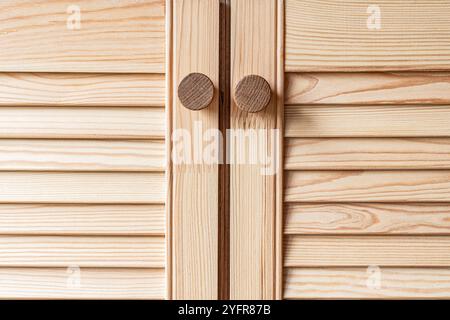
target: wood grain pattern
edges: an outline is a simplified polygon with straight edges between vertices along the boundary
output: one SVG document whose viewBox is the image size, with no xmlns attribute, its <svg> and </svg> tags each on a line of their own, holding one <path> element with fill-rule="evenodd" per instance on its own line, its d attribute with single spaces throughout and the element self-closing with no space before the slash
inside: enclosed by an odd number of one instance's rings
<svg viewBox="0 0 450 320">
<path fill-rule="evenodd" d="M 0 234 L 35 235 L 165 235 L 165 216 L 164 205 L 95 205 L 57 204 L 1 204 L 0 209 Z"/>
<path fill-rule="evenodd" d="M 77 280 L 72 280 L 71 277 L 78 276 L 78 271 L 64 268 L 0 268 L 0 298 L 5 299 L 164 299 L 164 269 L 146 269 L 98 268 L 79 268 L 80 281 L 78 286 Z"/>
<path fill-rule="evenodd" d="M 180 82 L 177 89 L 178 97 L 182 105 L 187 108 L 191 110 L 200 110 L 206 108 L 212 102 L 214 95 L 215 90 L 214 85 L 210 79 L 205 75 L 201 73 L 191 73 L 184 77 Z"/>
<path fill-rule="evenodd" d="M 40 0 L 31 2 L 26 0 L 8 0 L 0 2 L 0 20 L 2 24 L 0 28 L 0 71 L 23 72 L 37 71 L 42 72 L 109 72 L 164 73 L 164 0 L 117 1 L 103 0 L 96 1 L 80 0 L 75 3 L 69 0 L 56 1 Z M 73 9 L 74 5 L 79 8 L 81 16 L 80 29 L 71 29 L 75 15 Z"/>
<path fill-rule="evenodd" d="M 450 42 L 450 25 L 448 21 L 449 3 L 445 1 L 381 0 L 375 3 L 367 0 L 359 1 L 346 0 L 320 1 L 286 0 L 286 71 L 353 71 L 408 70 L 450 70 L 450 50 L 446 43 Z M 379 9 L 379 29 L 374 29 L 377 14 L 375 9 Z"/>
<path fill-rule="evenodd" d="M 235 88 L 234 98 L 237 107 L 246 112 L 259 112 L 265 109 L 269 103 L 271 99 L 272 95 L 271 88 L 269 84 L 264 78 L 257 75 L 247 75 L 240 80 L 237 84 Z"/>
<path fill-rule="evenodd" d="M 197 158 L 189 163 L 173 160 L 172 171 L 172 227 L 171 231 L 172 243 L 172 295 L 174 299 L 195 299 L 206 300 L 218 298 L 218 257 L 219 181 L 219 169 L 218 162 L 209 163 Z M 173 90 L 172 123 L 172 130 L 184 130 L 196 139 L 210 129 L 217 130 L 219 126 L 219 96 L 217 91 L 209 107 L 198 111 L 192 111 L 182 106 L 177 96 L 178 85 L 185 76 L 193 72 L 198 72 L 207 76 L 212 82 L 216 91 L 219 86 L 219 15 L 220 5 L 219 0 L 175 0 L 173 8 L 173 59 L 172 63 L 173 73 L 172 86 Z M 179 148 L 186 148 L 182 139 L 174 139 L 172 145 L 172 150 L 176 153 Z"/>
<path fill-rule="evenodd" d="M 0 144 L 0 170 L 20 171 L 27 170 L 41 171 L 45 170 L 52 171 L 164 171 L 165 163 L 164 141 L 160 140 L 127 141 L 109 140 L 39 140 L 1 139 Z"/>
<path fill-rule="evenodd" d="M 305 236 L 287 236 L 285 243 L 285 266 L 290 267 L 299 266 L 320 267 L 347 266 L 362 266 L 366 267 L 371 265 L 380 266 L 443 267 L 450 267 L 450 237 L 442 236 L 351 236 L 347 235 L 341 236 L 318 236 L 309 235 Z"/>
<path fill-rule="evenodd" d="M 48 139 L 56 138 L 75 139 L 142 139 L 163 138 L 165 131 L 165 117 L 163 108 L 72 108 L 65 107 L 57 108 L 33 107 L 1 107 L 0 112 L 0 138 L 23 138 L 35 139 L 39 138 Z"/>
<path fill-rule="evenodd" d="M 450 104 L 450 74 L 438 72 L 430 73 L 423 72 L 419 73 L 408 72 L 398 73 L 384 73 L 380 72 L 360 73 L 286 73 L 286 104 Z"/>
<path fill-rule="evenodd" d="M 382 268 L 378 269 L 356 268 L 309 268 L 305 269 L 297 268 L 286 268 L 286 273 L 284 298 L 289 299 L 391 299 L 450 299 L 450 268 Z M 372 273 L 380 271 L 379 275 Z M 376 285 L 379 278 L 379 286 Z"/>
<path fill-rule="evenodd" d="M 0 172 L 0 203 L 7 203 L 123 203 L 164 203 L 165 198 L 164 189 L 165 180 L 163 173 L 80 173 L 36 172 Z"/>
<path fill-rule="evenodd" d="M 133 141 L 101 140 L 37 140 L 1 139 L 0 144 L 0 170 L 21 171 L 25 170 L 30 171 L 100 171 L 164 171 L 165 163 L 165 148 L 164 141 L 152 140 Z"/>
<path fill-rule="evenodd" d="M 371 234 L 430 235 L 450 235 L 450 205 L 446 203 L 438 204 L 426 204 L 422 203 L 402 204 L 362 203 L 342 204 L 332 203 L 318 204 L 288 203 L 285 207 L 285 234 L 337 234 L 356 234 L 367 235 Z"/>
<path fill-rule="evenodd" d="M 95 267 L 136 268 L 134 267 L 159 268 L 164 267 L 164 237 L 117 237 L 95 236 L 0 236 L 0 267 Z"/>
<path fill-rule="evenodd" d="M 72 73 L 0 73 L 0 106 L 94 106 L 98 107 L 111 106 L 135 107 L 164 106 L 165 87 L 164 82 L 164 75 L 158 74 L 118 74 Z"/>
<path fill-rule="evenodd" d="M 172 144 L 171 138 L 172 134 L 173 98 L 172 93 L 174 88 L 172 83 L 173 79 L 173 68 L 172 64 L 173 60 L 173 50 L 174 44 L 172 43 L 173 35 L 173 1 L 166 1 L 165 15 L 166 13 L 165 22 L 166 57 L 165 66 L 166 75 L 165 80 L 166 91 L 165 98 L 165 107 L 166 125 L 165 136 L 166 166 L 165 170 L 166 184 L 165 189 L 166 193 L 165 210 L 165 232 L 166 230 L 165 245 L 166 265 L 165 269 L 166 273 L 165 278 L 165 299 L 169 300 L 173 300 L 173 255 L 172 222 L 173 222 L 172 199 Z"/>
<path fill-rule="evenodd" d="M 274 145 L 278 142 L 270 129 L 276 129 L 278 113 L 277 98 L 273 95 L 279 91 L 277 80 L 280 66 L 277 55 L 278 46 L 277 37 L 277 0 L 236 0 L 230 2 L 231 10 L 231 87 L 235 88 L 238 82 L 245 76 L 253 74 L 263 77 L 269 84 L 272 89 L 272 100 L 263 111 L 256 113 L 248 113 L 238 108 L 234 97 L 235 91 L 231 93 L 230 127 L 235 132 L 245 133 L 235 138 L 229 138 L 230 170 L 230 299 L 275 299 L 277 284 L 276 262 L 277 258 L 276 247 L 276 220 L 277 212 L 276 202 L 277 182 L 275 173 L 264 175 L 262 165 L 250 163 L 251 157 L 268 153 L 276 158 L 278 154 L 270 151 L 275 149 Z M 264 143 L 247 140 L 250 129 L 259 131 Z"/>
<path fill-rule="evenodd" d="M 283 266 L 283 258 L 284 254 L 283 247 L 283 223 L 284 217 L 283 213 L 284 197 L 284 176 L 283 172 L 284 166 L 284 112 L 285 98 L 284 94 L 285 90 L 285 6 L 285 0 L 279 0 L 277 3 L 277 48 L 276 52 L 277 58 L 277 87 L 275 92 L 277 99 L 277 127 L 279 131 L 277 145 L 278 143 L 277 169 L 276 184 L 275 207 L 276 205 L 275 227 L 275 299 L 280 300 L 283 298 L 284 283 Z"/>
<path fill-rule="evenodd" d="M 444 106 L 323 106 L 286 106 L 285 111 L 285 136 L 290 137 L 450 137 L 450 106 Z"/>
<path fill-rule="evenodd" d="M 449 200 L 450 186 L 450 171 L 446 170 L 418 171 L 407 171 L 291 171 L 286 174 L 285 201 L 292 202 L 359 202 L 419 202 L 423 201 L 434 202 L 445 202 Z"/>
<path fill-rule="evenodd" d="M 367 169 L 450 169 L 450 138 L 380 138 L 333 138 L 329 139 L 321 138 L 286 138 L 285 143 L 285 168 L 291 170 L 295 169 L 302 170 L 338 170 Z"/>
</svg>

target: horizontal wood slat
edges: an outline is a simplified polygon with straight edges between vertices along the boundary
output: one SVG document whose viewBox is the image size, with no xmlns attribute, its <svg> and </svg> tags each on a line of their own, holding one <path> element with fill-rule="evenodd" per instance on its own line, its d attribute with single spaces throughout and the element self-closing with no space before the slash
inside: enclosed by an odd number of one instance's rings
<svg viewBox="0 0 450 320">
<path fill-rule="evenodd" d="M 439 236 L 318 236 L 287 236 L 285 243 L 285 266 L 291 267 L 296 266 L 326 267 L 341 266 L 368 266 L 372 265 L 381 266 L 404 266 L 429 267 L 450 266 L 450 237 Z"/>
<path fill-rule="evenodd" d="M 400 73 L 387 73 L 373 72 L 371 73 L 286 73 L 285 104 L 450 104 L 450 73 L 414 73 L 410 72 Z"/>
<path fill-rule="evenodd" d="M 285 273 L 285 285 L 284 298 L 289 299 L 347 299 L 351 298 L 368 299 L 386 299 L 413 298 L 418 299 L 422 298 L 445 299 L 450 298 L 450 268 L 380 268 L 373 267 L 369 268 L 323 268 L 319 269 L 311 268 L 286 268 Z"/>
<path fill-rule="evenodd" d="M 286 138 L 285 143 L 285 169 L 316 170 L 338 170 L 367 169 L 450 169 L 450 138 L 334 138 Z"/>
<path fill-rule="evenodd" d="M 0 170 L 38 170 L 61 171 L 163 171 L 165 166 L 165 146 L 163 140 L 122 141 L 112 140 L 21 140 L 15 139 L 7 140 L 0 140 Z"/>
<path fill-rule="evenodd" d="M 286 0 L 286 38 L 285 43 L 286 59 L 285 63 L 287 71 L 363 71 L 386 70 L 450 70 L 450 49 L 447 45 L 450 41 L 450 23 L 448 19 L 450 5 L 447 1 L 411 0 L 380 0 L 376 2 L 365 0 L 361 1 L 345 0 L 322 1 Z"/>
<path fill-rule="evenodd" d="M 301 201 L 306 202 L 379 202 L 427 202 L 444 202 L 449 200 L 450 188 L 450 170 L 434 170 L 432 171 L 291 171 L 286 173 L 285 200 L 289 202 Z"/>
<path fill-rule="evenodd" d="M 164 108 L 74 108 L 11 107 L 0 107 L 0 138 L 55 138 L 78 139 L 142 139 L 163 138 L 165 134 L 165 115 Z"/>
<path fill-rule="evenodd" d="M 285 225 L 284 230 L 285 234 L 405 234 L 440 234 L 450 235 L 450 204 L 425 204 L 421 203 L 405 204 L 382 204 L 370 203 L 338 204 L 334 203 L 318 204 L 290 203 L 285 205 Z"/>
<path fill-rule="evenodd" d="M 37 172 L 0 172 L 0 203 L 165 203 L 165 182 L 164 173 L 79 173 Z"/>
<path fill-rule="evenodd" d="M 164 237 L 127 237 L 83 236 L 0 236 L 0 267 L 8 266 L 21 267 L 114 267 L 138 267 L 159 268 L 164 267 L 165 251 L 165 244 Z"/>
<path fill-rule="evenodd" d="M 125 107 L 140 106 L 164 106 L 165 88 L 164 75 L 158 74 L 106 74 L 84 73 L 0 73 L 0 106 L 109 106 L 116 107 L 121 106 Z"/>
<path fill-rule="evenodd" d="M 164 205 L 87 205 L 65 204 L 61 205 L 55 204 L 0 204 L 0 234 L 43 235 L 43 234 L 52 235 L 165 235 L 165 213 Z"/>
<path fill-rule="evenodd" d="M 46 72 L 113 72 L 164 73 L 165 24 L 164 13 L 165 9 L 164 0 L 117 1 L 103 0 L 80 0 L 76 2 L 68 0 L 55 1 L 43 0 L 36 1 L 18 0 L 5 0 L 0 2 L 0 35 L 0 71 L 25 72 L 35 71 Z M 79 9 L 80 28 L 73 28 L 77 15 Z"/>
<path fill-rule="evenodd" d="M 327 106 L 285 106 L 285 136 L 290 137 L 450 137 L 450 106 Z"/>
<path fill-rule="evenodd" d="M 164 299 L 165 293 L 164 269 L 131 269 L 111 268 L 107 269 L 97 268 L 24 268 L 0 268 L 0 298 L 7 299 Z"/>
</svg>

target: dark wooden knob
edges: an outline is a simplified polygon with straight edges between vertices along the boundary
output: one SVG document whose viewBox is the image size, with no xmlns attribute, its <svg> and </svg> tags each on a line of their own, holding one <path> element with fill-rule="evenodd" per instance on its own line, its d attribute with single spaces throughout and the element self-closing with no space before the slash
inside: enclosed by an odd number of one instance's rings
<svg viewBox="0 0 450 320">
<path fill-rule="evenodd" d="M 253 113 L 261 111 L 266 108 L 269 103 L 271 99 L 271 89 L 269 83 L 263 78 L 259 76 L 255 75 L 248 75 L 239 81 L 235 89 L 235 93 L 234 98 L 237 107 L 244 111 Z"/>
<path fill-rule="evenodd" d="M 178 97 L 183 106 L 191 110 L 200 110 L 206 108 L 211 102 L 214 96 L 214 86 L 212 82 L 206 75 L 199 73 L 190 73 L 181 81 L 178 87 Z"/>
</svg>

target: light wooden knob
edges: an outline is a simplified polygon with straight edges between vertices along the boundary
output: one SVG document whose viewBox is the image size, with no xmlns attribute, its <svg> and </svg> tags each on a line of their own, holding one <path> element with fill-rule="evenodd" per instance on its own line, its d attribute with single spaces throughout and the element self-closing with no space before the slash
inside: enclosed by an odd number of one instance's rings
<svg viewBox="0 0 450 320">
<path fill-rule="evenodd" d="M 263 78 L 259 76 L 255 75 L 249 75 L 241 79 L 236 86 L 235 91 L 234 99 L 237 107 L 244 111 L 253 113 L 261 111 L 265 109 L 269 103 L 271 99 L 271 89 L 269 83 Z"/>
<path fill-rule="evenodd" d="M 214 96 L 214 86 L 212 82 L 206 75 L 199 73 L 190 73 L 181 81 L 178 87 L 178 97 L 183 106 L 191 110 L 200 110 L 206 108 L 211 102 Z"/>
</svg>

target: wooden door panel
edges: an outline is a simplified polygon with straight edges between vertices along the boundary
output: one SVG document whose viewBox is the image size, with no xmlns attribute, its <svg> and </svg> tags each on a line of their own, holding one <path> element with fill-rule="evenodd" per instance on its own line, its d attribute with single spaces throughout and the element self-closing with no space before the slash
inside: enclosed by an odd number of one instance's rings
<svg viewBox="0 0 450 320">
<path fill-rule="evenodd" d="M 0 3 L 0 35 L 0 48 L 0 72 L 82 72 L 133 73 L 165 73 L 165 0 L 125 0 L 120 2 L 105 0 L 96 1 L 84 0 L 75 3 L 69 0 L 57 1 L 41 0 L 37 2 L 25 0 L 7 0 Z"/>
<path fill-rule="evenodd" d="M 447 44 L 450 40 L 450 26 L 448 22 L 449 3 L 445 1 L 382 0 L 375 3 L 371 1 L 326 1 L 286 0 L 286 72 L 307 71 L 372 71 L 395 70 L 449 70 L 450 51 Z"/>
<path fill-rule="evenodd" d="M 0 3 L 0 268 L 0 298 L 23 299 L 163 299 L 167 296 L 166 210 L 166 134 L 167 126 L 166 115 L 166 0 L 87 1 L 7 0 Z"/>
<path fill-rule="evenodd" d="M 308 1 L 286 0 L 285 65 L 285 89 L 284 176 L 284 298 L 291 299 L 351 299 L 450 298 L 449 260 L 450 244 L 448 219 L 450 198 L 450 181 L 447 144 L 450 133 L 449 81 L 450 53 L 448 49 L 450 21 L 445 17 L 450 8 L 448 2 L 412 1 Z"/>
<path fill-rule="evenodd" d="M 447 299 L 450 295 L 450 270 L 446 268 L 394 268 L 370 269 L 358 267 L 352 268 L 289 268 L 285 274 L 285 287 L 284 298 L 289 299 L 401 299 Z M 381 275 L 381 283 L 371 282 L 370 275 L 382 270 L 381 274 L 375 274 L 375 280 Z"/>
</svg>

